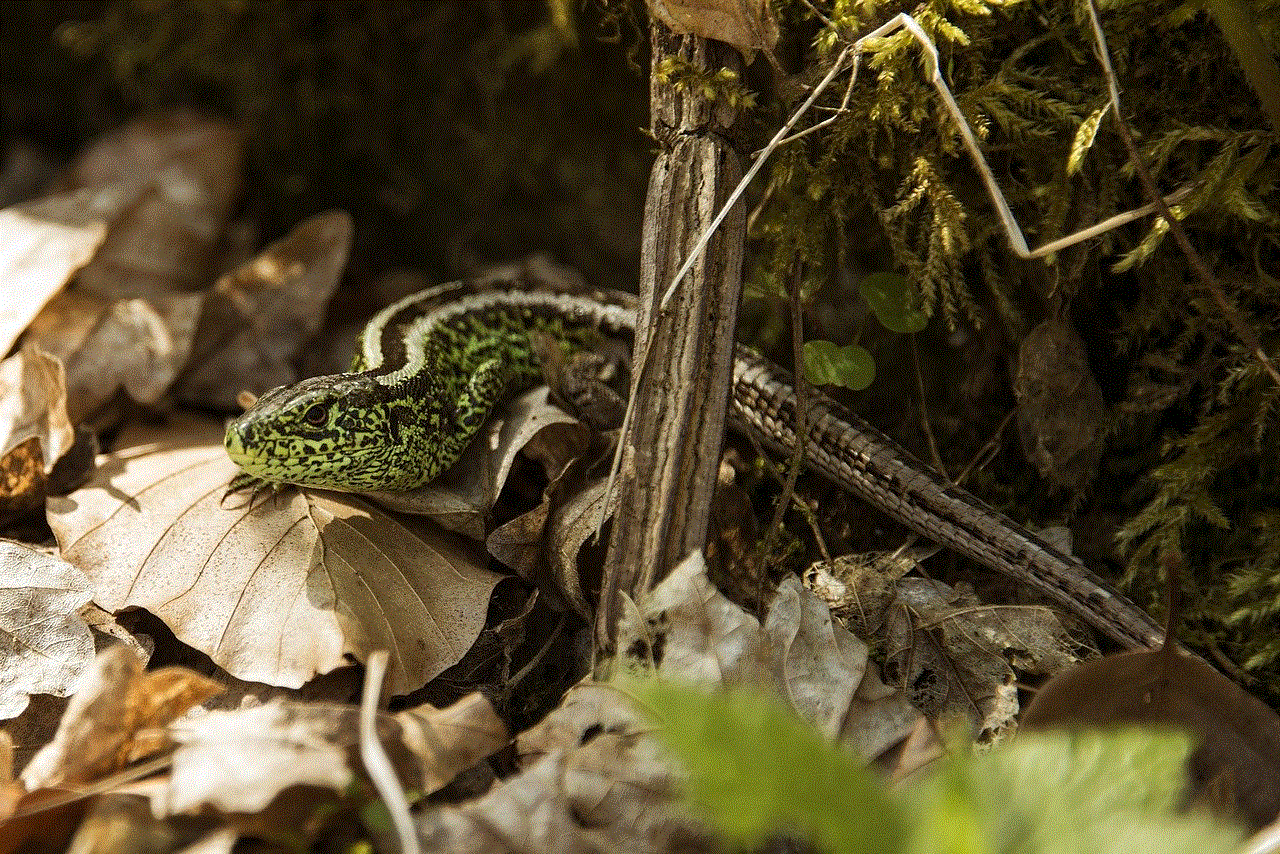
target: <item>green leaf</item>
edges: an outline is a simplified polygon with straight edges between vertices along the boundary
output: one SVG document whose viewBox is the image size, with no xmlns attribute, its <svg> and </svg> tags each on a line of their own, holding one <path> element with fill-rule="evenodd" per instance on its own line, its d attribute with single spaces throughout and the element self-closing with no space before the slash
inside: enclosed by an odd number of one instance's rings
<svg viewBox="0 0 1280 854">
<path fill-rule="evenodd" d="M 956 738 L 951 756 L 935 764 L 910 787 L 894 790 L 773 700 L 740 690 L 713 694 L 654 680 L 627 683 L 626 690 L 657 717 L 656 734 L 688 773 L 687 794 L 706 821 L 732 845 L 755 848 L 772 833 L 787 832 L 833 854 L 1131 854 L 1136 844 L 1144 854 L 1227 854 L 1237 849 L 1242 831 L 1203 812 L 1180 813 L 1185 796 L 1191 738 L 1177 733 L 1146 730 L 1028 733 L 982 756 L 972 756 Z"/>
<path fill-rule="evenodd" d="M 1176 814 L 1187 789 L 1186 762 L 1192 746 L 1189 737 L 1175 733 L 1133 729 L 1113 732 L 1021 733 L 1014 743 L 979 757 L 951 759 L 932 777 L 906 794 L 915 803 L 910 854 L 981 854 L 988 851 L 1033 854 L 1129 854 L 1138 839 L 1145 854 L 1224 854 L 1233 850 L 1242 836 L 1236 829 L 1200 813 Z"/>
<path fill-rule="evenodd" d="M 875 378 L 875 365 L 871 354 L 863 347 L 856 345 L 839 346 L 833 342 L 824 340 L 806 341 L 803 348 L 804 374 L 807 381 L 815 385 L 836 385 L 854 390 L 860 390 L 868 387 Z"/>
<path fill-rule="evenodd" d="M 929 317 L 916 307 L 910 282 L 904 277 L 895 273 L 881 272 L 865 276 L 858 282 L 859 291 L 881 324 L 891 331 L 902 334 L 910 334 L 922 331 L 927 325 Z"/>
<path fill-rule="evenodd" d="M 770 698 L 742 691 L 712 694 L 653 680 L 629 684 L 629 690 L 657 714 L 657 735 L 689 773 L 688 794 L 707 821 L 730 841 L 744 847 L 755 847 L 773 833 L 783 831 L 794 834 L 833 854 L 892 854 L 901 850 L 906 820 L 886 789 L 851 757 L 826 744 L 818 733 Z"/>
</svg>

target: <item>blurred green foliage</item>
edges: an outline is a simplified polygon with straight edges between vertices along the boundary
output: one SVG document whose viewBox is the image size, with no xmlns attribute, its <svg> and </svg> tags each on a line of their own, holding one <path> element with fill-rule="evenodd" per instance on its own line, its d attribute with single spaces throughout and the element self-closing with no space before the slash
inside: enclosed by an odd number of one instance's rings
<svg viewBox="0 0 1280 854">
<path fill-rule="evenodd" d="M 1186 796 L 1190 739 L 1177 734 L 1142 731 L 1026 734 L 979 757 L 958 752 L 929 767 L 914 784 L 891 790 L 850 755 L 822 741 L 818 734 L 772 699 L 744 692 L 712 694 L 655 681 L 628 684 L 628 689 L 654 713 L 658 735 L 688 774 L 687 797 L 714 830 L 745 849 L 785 832 L 831 854 L 1124 854 L 1139 844 L 1147 854 L 1225 854 L 1236 849 L 1242 835 L 1238 829 L 1202 813 L 1177 813 Z"/>
</svg>

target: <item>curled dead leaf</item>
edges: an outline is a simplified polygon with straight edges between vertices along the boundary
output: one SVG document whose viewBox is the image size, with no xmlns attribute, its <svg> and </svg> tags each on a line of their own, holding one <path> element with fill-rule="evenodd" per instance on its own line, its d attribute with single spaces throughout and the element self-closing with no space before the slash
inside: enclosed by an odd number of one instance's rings
<svg viewBox="0 0 1280 854">
<path fill-rule="evenodd" d="M 352 217 L 343 211 L 329 211 L 306 220 L 247 263 L 219 279 L 203 308 L 190 367 L 179 383 L 177 392 L 181 400 L 221 411 L 234 411 L 238 394 L 243 388 L 256 395 L 298 379 L 292 363 L 301 347 L 320 329 L 330 298 L 343 273 L 352 238 Z"/>
<path fill-rule="evenodd" d="M 28 790 L 94 781 L 139 759 L 153 755 L 170 744 L 163 728 L 189 709 L 221 691 L 219 684 L 183 667 L 168 667 L 147 673 L 132 651 L 122 646 L 113 646 L 100 654 L 65 711 L 53 741 L 41 749 L 22 772 L 22 781 Z"/>
<path fill-rule="evenodd" d="M 74 443 L 75 433 L 67 414 L 65 377 L 61 362 L 29 343 L 18 353 L 0 363 L 0 454 L 6 454 L 33 436 L 38 441 L 44 474 L 50 472 L 56 462 Z"/>
</svg>

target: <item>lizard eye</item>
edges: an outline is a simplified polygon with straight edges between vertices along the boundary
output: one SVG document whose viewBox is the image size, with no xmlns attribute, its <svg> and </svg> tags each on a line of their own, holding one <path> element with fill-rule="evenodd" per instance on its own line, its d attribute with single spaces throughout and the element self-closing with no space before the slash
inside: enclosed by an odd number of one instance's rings
<svg viewBox="0 0 1280 854">
<path fill-rule="evenodd" d="M 306 423 L 313 426 L 323 426 L 327 421 L 328 412 L 327 407 L 321 404 L 315 404 L 308 408 L 304 413 L 303 418 Z"/>
</svg>

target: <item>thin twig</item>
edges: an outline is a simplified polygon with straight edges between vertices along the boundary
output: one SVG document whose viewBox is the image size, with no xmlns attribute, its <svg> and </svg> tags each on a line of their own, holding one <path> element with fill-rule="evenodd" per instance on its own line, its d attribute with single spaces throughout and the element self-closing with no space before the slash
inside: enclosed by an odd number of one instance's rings
<svg viewBox="0 0 1280 854">
<path fill-rule="evenodd" d="M 916 337 L 911 335 L 909 341 L 914 367 L 914 374 L 918 399 L 921 424 L 936 468 L 943 478 L 949 480 L 949 476 L 940 455 L 928 415 L 925 399 L 925 391 L 923 381 L 921 364 Z"/>
<path fill-rule="evenodd" d="M 822 21 L 828 28 L 837 29 L 837 26 L 834 22 L 809 0 L 801 0 L 802 4 L 810 9 L 812 13 Z"/>
<path fill-rule="evenodd" d="M 1112 112 L 1118 129 L 1144 190 L 1167 224 L 1171 233 L 1203 287 L 1208 290 L 1237 334 L 1254 352 L 1276 385 L 1280 387 L 1280 374 L 1267 355 L 1253 329 L 1246 324 L 1234 306 L 1227 298 L 1220 285 L 1191 243 L 1180 221 L 1170 209 L 1165 200 L 1161 198 L 1150 173 L 1145 166 L 1121 110 L 1119 89 L 1112 65 L 1109 50 L 1100 22 L 1095 0 L 1089 0 L 1088 7 L 1100 63 L 1110 91 Z"/>
<path fill-rule="evenodd" d="M 998 440 L 1005 430 L 1007 426 L 1016 414 L 1016 409 L 1010 410 L 984 445 L 976 452 L 971 460 L 957 476 L 953 482 L 957 485 L 963 485 L 973 470 L 981 465 L 985 465 L 982 458 L 989 454 L 993 457 L 998 448 Z"/>
<path fill-rule="evenodd" d="M 401 783 L 377 736 L 376 724 L 382 686 L 389 659 L 387 650 L 375 650 L 369 654 L 366 664 L 366 674 L 359 715 L 359 755 L 371 782 L 387 807 L 403 854 L 420 854 L 419 840 Z"/>
<path fill-rule="evenodd" d="M 756 573 L 760 586 L 757 597 L 757 602 L 763 603 L 763 586 L 766 575 L 764 563 L 772 548 L 774 539 L 782 527 L 784 514 L 792 499 L 801 464 L 804 458 L 807 436 L 807 392 L 803 369 L 803 335 L 801 309 L 802 264 L 797 258 L 793 263 L 792 281 L 789 296 L 795 377 L 795 434 L 797 439 L 790 458 L 786 481 L 774 511 L 772 520 L 761 545 Z"/>
<path fill-rule="evenodd" d="M 833 112 L 830 117 L 804 130 L 777 141 L 776 147 L 780 147 L 822 129 L 831 124 L 847 111 L 852 94 L 853 88 L 857 78 L 855 72 L 851 74 L 839 107 L 831 108 L 814 107 L 815 111 L 822 109 Z M 752 153 L 752 157 L 757 158 L 764 154 L 764 149 Z"/>
<path fill-rule="evenodd" d="M 792 505 L 805 519 L 811 530 L 820 553 L 827 564 L 831 564 L 833 560 L 813 510 L 808 504 L 793 493 L 792 500 Z M 786 476 L 776 465 L 762 446 L 754 434 L 747 431 L 744 435 L 751 445 L 757 457 L 769 475 L 780 485 L 786 484 Z"/>
</svg>

